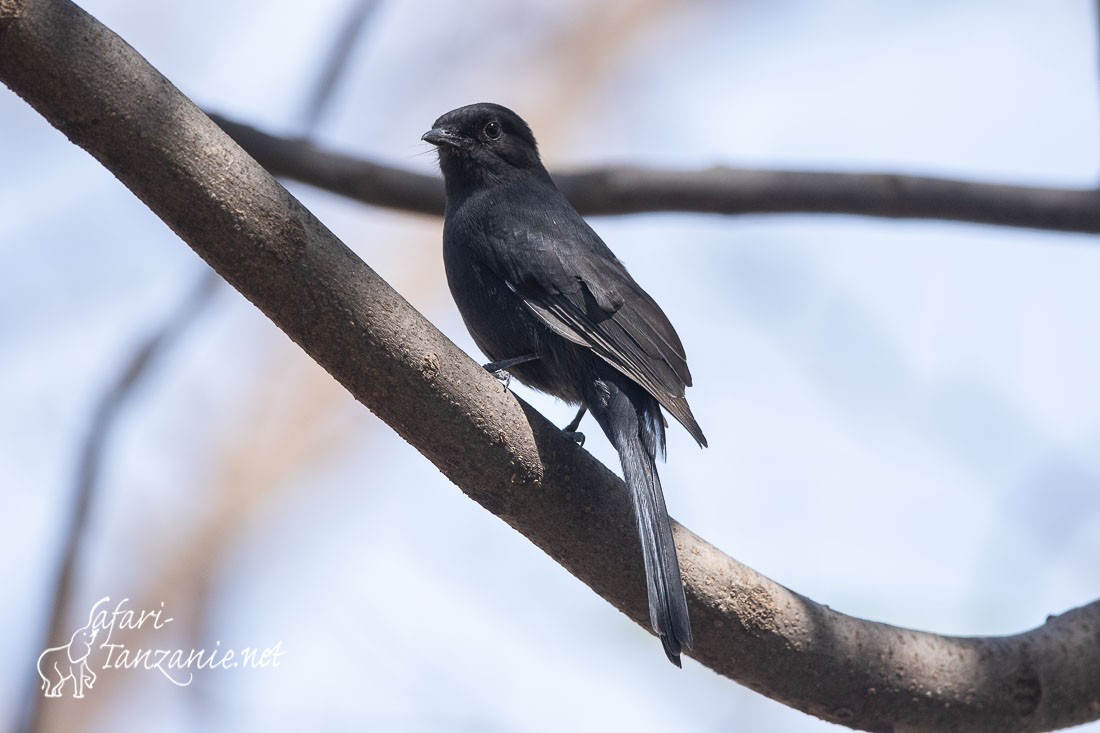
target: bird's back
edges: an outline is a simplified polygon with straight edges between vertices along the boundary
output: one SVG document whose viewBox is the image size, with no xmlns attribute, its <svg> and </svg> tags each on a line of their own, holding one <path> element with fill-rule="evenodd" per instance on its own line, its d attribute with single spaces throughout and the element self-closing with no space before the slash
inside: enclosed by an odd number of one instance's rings
<svg viewBox="0 0 1100 733">
<path fill-rule="evenodd" d="M 704 446 L 706 441 L 684 397 L 686 387 L 692 385 L 683 345 L 666 315 L 546 175 L 532 176 L 481 187 L 458 200 L 447 213 L 444 237 L 444 260 L 458 307 L 486 307 L 485 295 L 470 291 L 474 283 L 490 290 L 507 289 L 530 312 L 520 319 L 529 325 L 531 313 L 554 334 L 588 350 L 647 390 Z M 484 351 L 486 345 L 475 335 Z M 499 356 L 487 350 L 492 359 Z"/>
</svg>

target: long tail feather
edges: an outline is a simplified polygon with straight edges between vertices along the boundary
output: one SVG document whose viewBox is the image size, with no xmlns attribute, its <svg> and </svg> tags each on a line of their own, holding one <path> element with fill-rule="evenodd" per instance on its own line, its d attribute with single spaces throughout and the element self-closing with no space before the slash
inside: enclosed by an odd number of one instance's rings
<svg viewBox="0 0 1100 733">
<path fill-rule="evenodd" d="M 693 644 L 688 609 L 669 518 L 655 461 L 657 450 L 664 445 L 663 426 L 656 401 L 639 390 L 630 395 L 613 384 L 603 382 L 600 396 L 606 399 L 590 405 L 591 410 L 619 454 L 626 484 L 630 489 L 645 568 L 651 626 L 661 639 L 667 656 L 674 665 L 681 666 L 680 655 L 683 648 L 692 648 Z"/>
</svg>

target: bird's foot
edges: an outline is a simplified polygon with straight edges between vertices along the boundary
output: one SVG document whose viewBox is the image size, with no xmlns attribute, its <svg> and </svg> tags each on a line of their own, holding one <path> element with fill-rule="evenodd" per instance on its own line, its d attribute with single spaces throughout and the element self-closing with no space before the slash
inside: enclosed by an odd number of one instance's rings
<svg viewBox="0 0 1100 733">
<path fill-rule="evenodd" d="M 583 446 L 585 442 L 585 434 L 575 429 L 570 429 L 567 427 L 562 429 L 562 433 L 580 446 Z"/>
<path fill-rule="evenodd" d="M 509 388 L 512 377 L 508 371 L 504 369 L 496 369 L 494 370 L 489 370 L 492 375 L 502 384 L 505 389 Z M 485 365 L 487 370 L 490 365 Z"/>
<path fill-rule="evenodd" d="M 579 445 L 583 447 L 585 440 L 585 435 L 578 431 L 579 424 L 587 411 L 587 406 L 582 406 L 572 421 L 562 429 L 563 433 Z"/>
</svg>

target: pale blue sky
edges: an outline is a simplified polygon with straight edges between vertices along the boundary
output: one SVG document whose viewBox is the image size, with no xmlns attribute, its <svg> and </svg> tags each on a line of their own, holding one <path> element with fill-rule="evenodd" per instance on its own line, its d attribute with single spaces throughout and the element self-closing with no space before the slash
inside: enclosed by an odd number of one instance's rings
<svg viewBox="0 0 1100 733">
<path fill-rule="evenodd" d="M 854 615 L 948 634 L 1019 632 L 1100 595 L 1100 339 L 1100 251 L 1092 237 L 962 225 L 811 216 L 741 217 L 649 215 L 592 220 L 593 224 L 668 313 L 685 342 L 696 385 L 688 394 L 712 447 L 702 452 L 674 425 L 662 474 L 672 515 L 739 560 L 819 602 Z M 666 664 L 658 644 L 502 523 L 473 504 L 371 414 L 326 387 L 286 338 L 235 293 L 225 290 L 140 389 L 113 442 L 78 587 L 80 601 L 135 595 L 167 575 L 175 542 L 211 508 L 229 447 L 275 432 L 304 384 L 329 395 L 317 459 L 295 462 L 208 568 L 206 613 L 175 612 L 180 622 L 202 619 L 197 638 L 241 646 L 283 641 L 285 664 L 269 673 L 203 676 L 186 691 L 131 673 L 102 730 L 364 729 L 817 731 L 835 728 L 745 690 L 688 660 L 681 672 Z M 914 172 L 1050 185 L 1089 186 L 1097 182 L 1100 132 L 1094 4 L 1083 0 L 884 3 L 873 0 L 685 3 L 652 20 L 617 2 L 596 34 L 616 42 L 610 59 L 590 59 L 590 37 L 574 29 L 584 4 L 493 0 L 448 4 L 386 2 L 316 135 L 327 146 L 431 173 L 435 159 L 419 137 L 440 112 L 487 99 L 512 106 L 531 122 L 552 168 L 618 161 L 682 166 L 735 165 Z M 9 511 L 0 514 L 7 563 L 0 570 L 8 629 L 0 646 L 0 712 L 15 708 L 33 667 L 79 442 L 95 399 L 137 341 L 183 298 L 203 270 L 197 258 L 115 180 L 5 89 L 0 99 L 0 406 L 0 483 Z M 296 133 L 307 91 L 348 2 L 178 2 L 100 1 L 84 3 L 198 103 L 269 130 Z M 365 208 L 297 185 L 295 193 L 419 309 L 478 360 L 440 278 L 439 221 Z M 617 471 L 615 456 L 590 422 L 587 448 Z M 520 393 L 563 424 L 573 411 L 519 388 Z"/>
</svg>

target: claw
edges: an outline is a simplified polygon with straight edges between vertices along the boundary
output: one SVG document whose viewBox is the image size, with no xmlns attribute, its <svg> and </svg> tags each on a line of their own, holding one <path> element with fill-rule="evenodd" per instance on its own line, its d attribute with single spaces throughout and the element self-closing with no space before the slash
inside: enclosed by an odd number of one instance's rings
<svg viewBox="0 0 1100 733">
<path fill-rule="evenodd" d="M 577 428 L 587 411 L 587 406 L 582 406 L 572 421 L 561 430 L 579 445 L 583 446 L 585 441 L 584 433 L 578 432 Z"/>
<path fill-rule="evenodd" d="M 585 442 L 585 434 L 576 430 L 563 429 L 562 431 L 565 435 L 580 446 L 583 446 Z"/>
<path fill-rule="evenodd" d="M 498 369 L 491 372 L 496 379 L 502 384 L 505 389 L 508 389 L 512 378 L 511 374 L 507 371 L 503 369 Z"/>
</svg>

